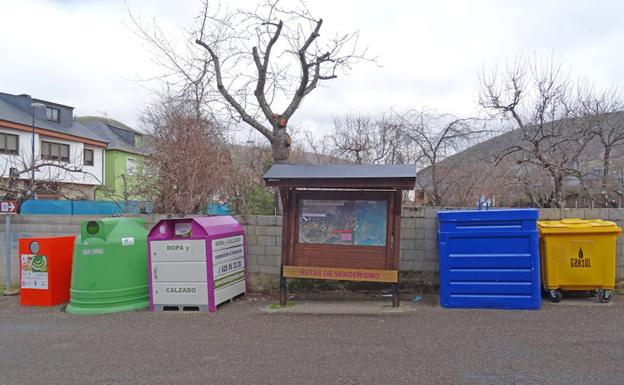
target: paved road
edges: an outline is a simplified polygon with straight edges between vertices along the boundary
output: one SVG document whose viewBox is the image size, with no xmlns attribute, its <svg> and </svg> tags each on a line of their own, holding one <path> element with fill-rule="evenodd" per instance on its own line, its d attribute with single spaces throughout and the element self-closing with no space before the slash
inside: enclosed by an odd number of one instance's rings
<svg viewBox="0 0 624 385">
<path fill-rule="evenodd" d="M 265 298 L 246 299 L 222 306 L 216 314 L 184 314 L 137 312 L 97 316 L 76 316 L 61 312 L 59 308 L 48 309 L 19 307 L 17 297 L 0 297 L 0 385 L 41 384 L 326 384 L 624 384 L 624 302 L 601 305 L 578 300 L 556 305 L 547 303 L 541 311 L 446 310 L 424 302 L 416 305 L 412 311 L 390 314 L 317 314 L 269 313 L 264 310 L 271 301 Z"/>
</svg>

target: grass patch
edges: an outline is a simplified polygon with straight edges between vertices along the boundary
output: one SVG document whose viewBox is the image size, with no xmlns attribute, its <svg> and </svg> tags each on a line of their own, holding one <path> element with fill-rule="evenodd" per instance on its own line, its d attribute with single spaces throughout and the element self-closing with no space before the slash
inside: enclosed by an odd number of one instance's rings
<svg viewBox="0 0 624 385">
<path fill-rule="evenodd" d="M 275 310 L 283 309 L 285 308 L 289 308 L 295 305 L 297 303 L 293 301 L 288 301 L 286 305 L 284 306 L 282 306 L 278 303 L 270 304 L 268 307 L 268 309 Z"/>
</svg>

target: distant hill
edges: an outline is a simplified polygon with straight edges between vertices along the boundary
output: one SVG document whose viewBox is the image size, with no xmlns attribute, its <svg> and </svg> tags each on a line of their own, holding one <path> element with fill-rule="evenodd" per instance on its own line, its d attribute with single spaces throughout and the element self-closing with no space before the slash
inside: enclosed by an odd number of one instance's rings
<svg viewBox="0 0 624 385">
<path fill-rule="evenodd" d="M 458 206 L 473 206 L 481 194 L 495 197 L 499 206 L 532 205 L 525 190 L 529 189 L 537 194 L 548 191 L 550 181 L 544 170 L 537 167 L 526 167 L 517 163 L 519 154 L 506 157 L 497 165 L 496 161 L 508 149 L 514 146 L 521 145 L 524 141 L 523 130 L 514 129 L 478 143 L 439 162 L 437 166 L 438 180 L 442 180 L 440 187 L 445 205 Z M 602 170 L 602 160 L 604 149 L 598 138 L 594 138 L 584 149 L 580 158 L 580 168 L 584 175 L 583 180 L 589 190 L 597 188 Z M 566 193 L 569 202 L 568 207 L 584 200 L 586 206 L 590 198 L 583 191 L 583 187 L 576 178 L 565 181 Z M 424 168 L 417 173 L 417 187 L 424 191 L 431 189 L 431 168 Z M 624 145 L 614 149 L 611 162 L 616 166 L 612 171 L 616 172 L 618 167 L 624 170 Z M 581 117 L 566 122 L 566 129 L 573 130 L 577 125 L 585 123 Z M 620 121 L 624 123 L 624 111 L 612 114 Z"/>
</svg>

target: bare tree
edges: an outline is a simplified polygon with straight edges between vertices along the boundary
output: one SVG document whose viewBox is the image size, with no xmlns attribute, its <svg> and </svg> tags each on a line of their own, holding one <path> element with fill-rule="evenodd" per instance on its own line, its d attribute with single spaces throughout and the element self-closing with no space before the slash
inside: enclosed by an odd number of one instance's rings
<svg viewBox="0 0 624 385">
<path fill-rule="evenodd" d="M 154 201 L 154 212 L 170 214 L 192 214 L 204 211 L 217 194 L 227 194 L 226 185 L 232 174 L 230 156 L 221 132 L 222 129 L 217 122 L 207 117 L 197 118 L 192 106 L 169 97 L 165 97 L 146 108 L 142 119 L 152 137 L 154 151 L 145 159 L 145 169 L 141 183 L 145 186 L 146 192 L 152 196 Z"/>
<path fill-rule="evenodd" d="M 303 143 L 306 143 L 302 147 L 302 151 L 310 151 L 314 157 L 314 163 L 319 164 L 336 163 L 341 161 L 334 156 L 334 149 L 331 142 L 331 137 L 327 136 L 317 137 L 309 130 L 305 130 L 303 133 L 304 137 Z"/>
<path fill-rule="evenodd" d="M 615 186 L 614 190 L 618 197 L 618 207 L 622 207 L 621 203 L 624 198 L 624 156 L 614 162 Z"/>
<path fill-rule="evenodd" d="M 380 146 L 384 154 L 384 163 L 389 164 L 415 164 L 419 162 L 421 157 L 420 153 L 414 150 L 410 135 L 402 121 L 393 118 L 391 112 L 381 116 L 376 120 L 379 127 Z"/>
<path fill-rule="evenodd" d="M 585 120 L 585 124 L 589 132 L 595 136 L 600 143 L 602 148 L 602 164 L 600 190 L 600 195 L 606 206 L 617 207 L 618 202 L 613 195 L 616 187 L 611 183 L 612 179 L 611 170 L 612 156 L 615 151 L 624 146 L 624 103 L 618 91 L 613 89 L 600 92 L 596 92 L 594 86 L 590 85 L 585 85 L 580 88 L 578 97 L 581 113 Z"/>
<path fill-rule="evenodd" d="M 146 28 L 131 15 L 140 35 L 148 41 L 165 67 L 185 92 L 203 96 L 199 103 L 218 99 L 236 120 L 241 120 L 264 136 L 271 144 L 274 163 L 288 162 L 291 150 L 291 137 L 287 129 L 289 120 L 300 107 L 305 97 L 325 81 L 334 79 L 366 56 L 357 49 L 358 32 L 349 33 L 321 39 L 322 19 L 313 17 L 303 1 L 295 8 L 284 8 L 278 0 L 267 0 L 252 10 L 229 10 L 221 7 L 213 8 L 205 0 L 198 21 L 199 25 L 192 35 L 192 40 L 200 50 L 186 46 L 187 52 L 179 54 L 158 27 Z"/>
<path fill-rule="evenodd" d="M 496 71 L 489 75 L 484 75 L 481 80 L 480 105 L 494 116 L 500 116 L 512 122 L 519 131 L 521 139 L 500 154 L 498 161 L 511 156 L 517 164 L 527 166 L 529 176 L 532 167 L 543 170 L 549 175 L 550 192 L 545 199 L 534 202 L 540 206 L 553 207 L 561 207 L 565 206 L 564 193 L 564 183 L 571 178 L 582 179 L 582 173 L 580 169 L 579 160 L 583 151 L 592 138 L 592 133 L 588 131 L 579 119 L 577 103 L 571 82 L 562 73 L 561 63 L 553 59 L 543 64 L 529 61 L 518 61 L 500 76 Z"/>
<path fill-rule="evenodd" d="M 383 158 L 385 149 L 380 147 L 380 131 L 378 127 L 370 116 L 358 114 L 351 114 L 340 118 L 334 117 L 334 131 L 331 138 L 337 156 L 346 158 L 351 160 L 357 164 L 370 163 L 379 163 Z"/>
<path fill-rule="evenodd" d="M 143 175 L 145 171 L 143 164 L 140 164 L 134 175 L 128 175 L 124 173 L 119 176 L 121 180 L 121 188 L 113 190 L 107 189 L 104 187 L 98 190 L 106 200 L 113 202 L 120 210 L 123 213 L 127 214 L 132 212 L 131 202 L 144 200 L 149 191 L 144 183 L 145 179 Z"/>
<path fill-rule="evenodd" d="M 160 98 L 162 94 L 171 95 L 175 94 L 177 100 L 181 103 L 187 105 L 194 115 L 199 118 L 207 114 L 213 114 L 215 109 L 219 104 L 219 100 L 211 87 L 215 74 L 211 69 L 202 52 L 198 52 L 192 35 L 188 38 L 184 39 L 182 44 L 172 42 L 173 38 L 167 32 L 163 31 L 156 22 L 149 24 L 144 22 L 128 8 L 128 14 L 132 25 L 135 29 L 135 33 L 146 42 L 154 62 L 162 68 L 165 73 L 155 78 L 142 79 L 146 81 L 158 80 L 162 88 L 155 91 L 156 98 Z"/>
<path fill-rule="evenodd" d="M 413 153 L 402 122 L 395 121 L 386 116 L 375 118 L 365 114 L 356 114 L 352 113 L 339 117 L 334 117 L 334 131 L 328 138 L 336 156 L 345 158 L 357 164 L 367 163 L 372 164 L 406 164 L 413 160 Z"/>
<path fill-rule="evenodd" d="M 259 141 L 257 137 L 250 135 L 249 139 L 243 144 L 236 144 L 231 146 L 232 171 L 231 177 L 226 182 L 228 194 L 225 200 L 230 204 L 234 212 L 238 214 L 252 214 L 271 215 L 275 214 L 275 196 L 274 192 L 266 188 L 262 181 L 262 177 L 270 167 L 272 163 L 271 150 L 268 146 L 258 145 Z"/>
<path fill-rule="evenodd" d="M 415 149 L 421 168 L 429 170 L 421 175 L 417 181 L 427 196 L 429 203 L 437 206 L 443 203 L 445 190 L 451 186 L 447 180 L 456 166 L 451 162 L 441 162 L 449 156 L 464 148 L 475 141 L 482 138 L 488 131 L 485 126 L 478 124 L 479 120 L 472 118 L 459 118 L 450 114 L 437 114 L 423 110 L 412 110 L 402 113 L 395 113 L 395 120 L 404 127 L 409 142 Z"/>
</svg>

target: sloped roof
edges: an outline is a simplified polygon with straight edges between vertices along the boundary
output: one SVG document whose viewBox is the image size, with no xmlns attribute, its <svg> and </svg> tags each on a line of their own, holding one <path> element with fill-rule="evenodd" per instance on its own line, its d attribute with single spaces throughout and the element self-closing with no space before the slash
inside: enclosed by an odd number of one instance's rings
<svg viewBox="0 0 624 385">
<path fill-rule="evenodd" d="M 90 116 L 81 116 L 76 118 L 76 119 L 81 121 L 86 124 L 89 121 L 99 121 L 110 126 L 114 127 L 141 135 L 144 134 L 119 121 L 108 117 Z"/>
<path fill-rule="evenodd" d="M 333 179 L 337 178 L 352 179 L 366 178 L 369 179 L 402 178 L 415 178 L 416 174 L 416 166 L 412 165 L 382 165 L 378 164 L 356 165 L 349 165 L 345 164 L 335 165 L 300 165 L 276 164 L 264 175 L 264 179 Z"/>
<path fill-rule="evenodd" d="M 410 165 L 334 165 L 299 165 L 277 164 L 272 166 L 263 178 L 267 186 L 315 187 L 348 188 L 366 189 L 371 188 L 398 188 L 409 189 L 414 188 L 416 176 L 416 165 Z"/>
<path fill-rule="evenodd" d="M 76 120 L 84 125 L 89 130 L 103 138 L 108 144 L 108 149 L 119 150 L 132 153 L 145 155 L 144 145 L 140 148 L 135 148 L 134 135 L 139 135 L 143 136 L 143 134 L 133 129 L 118 121 L 102 117 L 88 116 L 84 116 L 82 117 L 77 117 Z M 116 129 L 125 131 L 130 134 L 127 138 L 119 134 Z"/>
<path fill-rule="evenodd" d="M 106 140 L 79 123 L 74 121 L 71 125 L 66 125 L 44 119 L 35 119 L 35 127 L 64 134 L 70 135 L 78 137 L 102 142 L 106 142 Z M 28 126 L 32 126 L 33 113 L 29 113 L 21 109 L 2 100 L 0 100 L 0 119 Z M 30 99 L 34 102 L 37 102 L 37 99 Z M 58 105 L 57 103 L 49 103 L 51 104 Z"/>
</svg>

